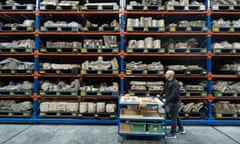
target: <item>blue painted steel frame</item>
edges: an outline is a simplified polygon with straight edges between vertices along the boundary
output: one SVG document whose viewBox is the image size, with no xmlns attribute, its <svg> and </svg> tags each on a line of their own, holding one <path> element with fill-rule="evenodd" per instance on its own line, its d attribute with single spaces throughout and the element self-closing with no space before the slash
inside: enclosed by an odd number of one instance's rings
<svg viewBox="0 0 240 144">
<path fill-rule="evenodd" d="M 118 100 L 118 117 L 117 121 L 118 129 L 118 136 L 120 132 L 120 122 L 121 124 L 120 117 L 120 102 L 121 98 L 119 95 Z M 124 39 L 125 41 L 124 36 L 125 35 L 121 35 L 120 38 L 120 51 L 121 51 L 125 52 Z M 124 30 L 124 15 L 121 14 L 119 20 L 120 18 L 120 31 L 123 30 Z M 124 74 L 124 58 L 120 57 L 120 70 L 121 74 L 123 72 Z M 120 79 L 120 94 L 124 94 L 124 79 Z M 120 9 L 123 9 L 125 4 L 124 5 L 124 0 L 120 0 Z"/>
<path fill-rule="evenodd" d="M 89 120 L 71 119 L 56 119 L 50 118 L 52 119 L 44 118 L 0 118 L 0 123 L 57 123 L 82 124 L 117 124 L 118 122 L 118 120 Z M 183 124 L 186 125 L 240 125 L 240 120 L 182 120 Z M 166 124 L 170 124 L 170 120 L 166 120 Z"/>
<path fill-rule="evenodd" d="M 149 137 L 164 137 L 167 135 L 165 133 L 161 134 L 147 134 L 141 133 L 137 134 L 131 133 L 121 133 L 121 136 L 135 136 L 140 137 L 138 136 Z"/>
<path fill-rule="evenodd" d="M 182 120 L 183 124 L 186 125 L 240 125 L 240 120 Z M 172 122 L 170 120 L 166 120 L 166 123 L 169 124 Z"/>
<path fill-rule="evenodd" d="M 64 119 L 42 118 L 38 118 L 38 101 L 34 99 L 33 103 L 34 107 L 33 108 L 33 114 L 32 118 L 0 118 L 0 123 L 32 123 L 72 123 L 91 124 L 116 124 L 120 122 L 120 119 L 116 120 L 92 120 L 70 119 Z M 208 119 L 206 120 L 183 120 L 183 124 L 191 124 L 196 125 L 200 124 L 215 125 L 240 125 L 240 120 L 214 120 L 213 116 L 212 115 L 212 104 L 210 101 L 208 104 Z M 124 30 L 125 21 L 125 17 L 124 15 L 120 15 L 120 30 Z M 35 50 L 40 50 L 40 38 L 39 36 L 35 36 Z M 34 58 L 34 70 L 35 72 L 39 72 L 39 58 Z M 34 79 L 34 92 L 37 93 L 39 92 L 39 81 L 38 79 Z M 208 58 L 206 64 L 207 62 L 207 70 L 208 72 L 212 72 L 212 59 Z M 211 43 L 212 39 L 210 35 L 206 41 L 207 50 L 211 52 Z M 207 93 L 211 95 L 212 89 L 211 90 L 212 85 L 212 80 L 208 80 L 207 83 Z M 36 25 L 35 23 L 36 30 L 40 30 L 40 16 L 36 15 L 35 19 L 36 21 Z M 120 50 L 125 50 L 124 46 L 124 42 L 125 38 L 124 36 L 120 36 Z M 211 30 L 211 16 L 206 16 L 206 21 L 208 29 L 209 30 Z M 120 71 L 124 73 L 124 58 L 120 58 Z M 123 94 L 124 92 L 124 79 L 120 81 L 120 93 Z M 206 9 L 210 9 L 210 0 L 205 0 Z M 126 7 L 124 0 L 120 0 L 120 8 L 122 8 Z M 36 0 L 36 9 L 40 9 L 40 0 Z M 166 120 L 166 123 L 170 124 L 170 120 Z M 118 110 L 120 110 L 120 106 L 118 104 Z M 120 96 L 118 100 L 119 102 L 120 100 Z M 120 114 L 120 111 L 117 112 Z"/>
<path fill-rule="evenodd" d="M 162 122 L 165 120 L 163 119 L 148 119 L 134 118 L 119 118 L 121 122 L 122 121 L 131 121 L 129 120 L 134 121 L 142 121 L 155 122 Z"/>
<path fill-rule="evenodd" d="M 33 116 L 31 117 L 36 118 L 38 117 L 38 107 L 39 103 L 38 105 L 38 100 L 34 99 L 33 102 Z M 39 79 L 38 78 L 34 78 L 34 93 L 38 93 L 39 91 Z M 36 58 L 35 56 L 34 61 L 35 65 L 34 68 L 34 72 L 39 72 L 39 58 Z"/>
<path fill-rule="evenodd" d="M 33 101 L 33 110 L 32 119 L 37 119 L 38 117 L 38 101 L 39 100 L 35 99 Z M 39 72 L 40 66 L 39 57 L 34 57 L 34 72 Z M 40 16 L 36 14 L 35 17 L 35 28 L 36 30 L 40 30 Z M 38 93 L 39 91 L 39 80 L 38 78 L 34 78 L 34 93 Z M 39 36 L 35 36 L 35 49 L 33 50 L 38 51 L 40 50 L 40 40 Z M 40 0 L 37 0 L 36 3 L 36 9 L 37 11 L 40 7 Z"/>
<path fill-rule="evenodd" d="M 52 119 L 44 118 L 2 118 L 1 117 L 0 122 L 9 123 L 14 123 L 12 122 L 21 123 L 67 123 L 72 124 L 70 123 L 75 124 L 117 124 L 117 120 L 89 120 L 73 119 L 56 119 L 50 118 Z"/>
<path fill-rule="evenodd" d="M 213 120 L 212 111 L 212 102 L 207 101 L 209 102 L 207 103 L 208 111 L 208 117 L 207 115 L 208 120 Z M 207 58 L 207 69 L 208 73 L 212 73 L 212 58 L 210 57 L 211 58 Z M 210 34 L 209 36 L 208 34 L 206 43 L 207 47 L 207 50 L 210 51 L 211 51 L 211 47 L 212 39 Z M 207 83 L 207 92 L 208 94 L 212 94 L 212 78 L 210 81 L 208 78 Z M 211 30 L 211 16 L 209 15 L 206 16 L 206 21 L 208 30 Z M 210 0 L 206 0 L 206 8 L 209 9 L 210 9 Z M 207 121 L 207 125 L 209 122 L 210 121 Z"/>
</svg>

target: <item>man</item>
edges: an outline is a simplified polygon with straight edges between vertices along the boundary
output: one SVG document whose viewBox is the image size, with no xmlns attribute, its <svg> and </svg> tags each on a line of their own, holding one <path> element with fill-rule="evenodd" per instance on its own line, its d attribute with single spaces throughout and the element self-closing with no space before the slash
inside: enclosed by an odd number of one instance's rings
<svg viewBox="0 0 240 144">
<path fill-rule="evenodd" d="M 169 108 L 169 113 L 171 116 L 171 128 L 170 132 L 167 136 L 167 138 L 176 138 L 176 133 L 184 134 L 185 132 L 180 118 L 178 113 L 181 103 L 179 94 L 180 88 L 179 82 L 176 80 L 174 71 L 170 70 L 168 70 L 165 75 L 166 81 L 163 92 L 162 94 L 166 96 L 166 101 L 167 105 Z M 176 131 L 177 125 L 178 127 L 178 131 Z"/>
</svg>

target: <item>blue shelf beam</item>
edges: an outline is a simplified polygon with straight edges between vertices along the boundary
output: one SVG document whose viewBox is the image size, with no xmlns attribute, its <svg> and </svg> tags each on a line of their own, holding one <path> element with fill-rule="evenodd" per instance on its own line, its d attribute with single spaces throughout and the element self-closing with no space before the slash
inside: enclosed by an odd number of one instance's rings
<svg viewBox="0 0 240 144">
<path fill-rule="evenodd" d="M 120 118 L 120 121 L 144 121 L 148 122 L 146 121 L 151 122 L 162 122 L 165 120 L 163 119 L 149 119 L 151 118 L 147 119 L 135 118 Z"/>
<path fill-rule="evenodd" d="M 211 119 L 213 120 L 182 120 L 183 124 L 186 125 L 240 125 L 240 120 L 217 120 Z M 169 124 L 171 123 L 171 120 L 166 120 L 166 123 Z"/>
<path fill-rule="evenodd" d="M 166 134 L 165 133 L 159 134 L 149 134 L 145 133 L 147 134 L 143 133 L 121 133 L 118 135 L 123 136 L 137 136 L 150 137 L 159 137 L 157 136 L 162 137 L 166 136 Z"/>
<path fill-rule="evenodd" d="M 119 103 L 120 107 L 128 106 L 137 107 L 141 106 L 139 107 L 144 106 L 149 106 L 150 107 L 155 106 L 159 106 L 159 104 L 120 104 Z"/>
<path fill-rule="evenodd" d="M 50 119 L 44 118 L 1 118 L 0 121 L 0 123 L 16 123 L 14 122 L 19 123 L 58 123 L 63 124 L 61 123 L 71 124 L 75 124 L 73 123 L 78 124 L 117 124 L 117 120 L 91 120 L 69 119 L 52 119 L 48 118 Z"/>
</svg>

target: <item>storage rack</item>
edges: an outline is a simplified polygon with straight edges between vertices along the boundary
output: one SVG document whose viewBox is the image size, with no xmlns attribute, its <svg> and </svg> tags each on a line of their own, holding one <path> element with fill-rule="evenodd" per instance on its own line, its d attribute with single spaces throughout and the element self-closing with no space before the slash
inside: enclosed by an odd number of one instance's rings
<svg viewBox="0 0 240 144">
<path fill-rule="evenodd" d="M 118 119 L 105 119 L 96 119 L 92 118 L 88 119 L 75 118 L 77 117 L 64 118 L 58 117 L 58 113 L 52 118 L 42 118 L 39 111 L 39 107 L 40 101 L 45 99 L 56 100 L 67 100 L 78 101 L 82 100 L 99 101 L 113 101 L 117 103 L 118 96 L 88 96 L 81 95 L 73 96 L 62 96 L 60 97 L 56 95 L 54 96 L 41 96 L 39 87 L 40 79 L 47 78 L 59 78 L 64 79 L 69 78 L 96 79 L 114 79 L 118 80 L 119 78 L 118 74 L 110 74 L 106 75 L 102 74 L 95 75 L 81 74 L 83 73 L 67 75 L 63 74 L 59 75 L 47 75 L 41 74 L 40 67 L 40 61 L 44 61 L 44 59 L 48 58 L 57 60 L 63 58 L 81 59 L 83 60 L 88 57 L 95 58 L 99 56 L 108 57 L 117 57 L 119 54 L 105 53 L 94 54 L 82 53 L 41 53 L 41 45 L 40 41 L 46 36 L 82 36 L 86 35 L 91 36 L 116 35 L 119 35 L 119 32 L 71 32 L 63 32 L 65 31 L 57 32 L 48 32 L 41 31 L 41 20 L 48 15 L 64 15 L 68 16 L 89 15 L 94 15 L 96 16 L 100 14 L 104 16 L 105 15 L 113 14 L 118 16 L 118 11 L 70 11 L 72 10 L 64 11 L 54 11 L 56 10 L 48 11 L 44 11 L 40 10 L 40 0 L 33 1 L 37 6 L 35 11 L 1 11 L 0 15 L 9 14 L 19 15 L 23 14 L 25 15 L 30 14 L 35 15 L 35 32 L 1 32 L 0 35 L 30 35 L 35 36 L 35 48 L 33 53 L 27 54 L 20 54 L 16 53 L 8 54 L 0 54 L 2 58 L 3 57 L 19 57 L 23 58 L 26 57 L 30 57 L 34 58 L 34 73 L 27 75 L 5 75 L 1 74 L 1 77 L 18 77 L 22 78 L 27 77 L 32 77 L 34 80 L 34 92 L 33 96 L 29 97 L 21 96 L 15 97 L 5 96 L 0 98 L 13 99 L 23 99 L 25 98 L 32 99 L 33 103 L 33 112 L 31 118 L 12 118 L 8 116 L 10 118 L 1 118 L 0 122 L 13 122 L 26 123 L 24 122 L 33 123 L 81 123 L 104 124 L 116 124 Z M 99 117 L 95 113 L 94 117 Z"/>
<path fill-rule="evenodd" d="M 180 75 L 176 77 L 179 79 L 204 79 L 207 83 L 207 98 L 182 98 L 186 101 L 207 101 L 208 110 L 206 119 L 198 120 L 183 120 L 183 124 L 209 124 L 213 125 L 224 124 L 240 124 L 239 120 L 230 119 L 226 120 L 218 120 L 213 117 L 213 102 L 220 100 L 226 100 L 235 101 L 240 99 L 238 98 L 218 98 L 213 95 L 212 90 L 212 80 L 217 79 L 229 79 L 238 80 L 240 76 L 232 75 L 227 75 L 215 74 L 212 72 L 212 68 L 215 64 L 213 60 L 215 58 L 236 58 L 240 57 L 240 54 L 213 54 L 211 46 L 213 37 L 218 36 L 226 36 L 230 37 L 240 36 L 240 32 L 213 32 L 212 30 L 211 23 L 213 15 L 239 15 L 240 11 L 214 11 L 210 4 L 210 0 L 205 1 L 206 10 L 202 11 L 168 11 L 166 7 L 163 11 L 130 11 L 126 10 L 126 3 L 124 0 L 120 0 L 120 6 L 119 11 L 40 11 L 40 0 L 33 1 L 36 5 L 36 11 L 0 11 L 0 15 L 35 15 L 35 32 L 0 32 L 0 36 L 30 36 L 35 37 L 35 49 L 33 53 L 27 54 L 20 54 L 16 53 L 12 54 L 0 54 L 1 57 L 11 57 L 30 58 L 34 58 L 35 67 L 34 68 L 34 73 L 27 75 L 18 75 L 0 74 L 1 77 L 21 78 L 25 77 L 34 78 L 34 93 L 31 98 L 33 102 L 33 113 L 31 118 L 0 118 L 0 122 L 7 122 L 52 123 L 88 123 L 111 124 L 116 124 L 118 120 L 90 120 L 68 119 L 39 118 L 38 113 L 39 101 L 41 98 L 39 95 L 39 78 L 42 77 L 39 73 L 39 61 L 45 57 L 70 57 L 74 58 L 79 57 L 83 58 L 86 57 L 95 57 L 100 56 L 113 57 L 118 56 L 120 60 L 120 70 L 119 75 L 113 77 L 120 78 L 120 96 L 123 96 L 126 91 L 125 88 L 125 81 L 128 77 L 125 73 L 125 68 L 124 66 L 125 62 L 128 58 L 141 57 L 152 58 L 156 57 L 173 59 L 190 58 L 198 58 L 206 60 L 206 68 L 208 72 L 206 76 L 186 76 Z M 94 35 L 92 36 L 107 34 L 120 36 L 120 50 L 118 54 L 46 54 L 40 53 L 40 36 L 52 35 L 55 36 L 59 34 L 72 36 L 75 35 Z M 141 36 L 139 35 L 152 36 L 201 36 L 206 38 L 206 43 L 207 53 L 201 54 L 170 54 L 166 53 L 160 54 L 134 54 L 136 53 L 129 54 L 126 50 L 125 41 L 128 36 Z M 40 32 L 40 20 L 44 14 L 61 15 L 78 15 L 82 14 L 87 15 L 87 14 L 98 15 L 119 14 L 120 26 L 120 32 L 97 32 L 99 33 L 91 32 L 63 32 L 59 33 L 51 32 Z M 127 15 L 161 15 L 168 16 L 172 15 L 176 16 L 181 15 L 204 15 L 206 20 L 208 30 L 205 32 L 142 32 L 126 32 L 125 25 Z M 29 99 L 29 97 L 24 97 L 7 96 L 5 97 L 1 97 L 1 99 Z M 145 75 L 144 78 L 163 79 L 163 75 Z M 142 78 L 142 75 L 133 75 L 134 78 Z M 80 78 L 82 75 L 75 75 L 70 77 Z M 73 98 L 78 100 L 82 98 L 80 95 Z M 100 76 L 87 76 L 86 77 L 97 78 Z M 107 78 L 112 78 L 112 76 L 108 76 Z M 70 76 L 61 76 L 66 77 Z"/>
</svg>

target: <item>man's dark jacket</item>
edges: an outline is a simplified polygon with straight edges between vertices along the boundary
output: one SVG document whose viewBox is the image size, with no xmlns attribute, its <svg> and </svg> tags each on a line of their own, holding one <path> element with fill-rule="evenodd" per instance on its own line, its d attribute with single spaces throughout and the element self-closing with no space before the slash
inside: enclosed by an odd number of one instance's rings
<svg viewBox="0 0 240 144">
<path fill-rule="evenodd" d="M 165 84 L 163 93 L 162 94 L 166 96 L 166 101 L 167 103 L 171 103 L 175 104 L 179 102 L 180 100 L 179 92 L 180 90 L 180 86 L 178 81 L 174 78 L 174 79 L 170 81 L 168 79 Z"/>
</svg>

